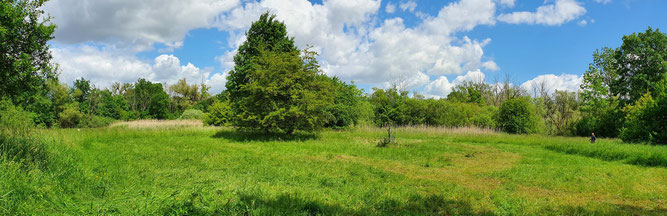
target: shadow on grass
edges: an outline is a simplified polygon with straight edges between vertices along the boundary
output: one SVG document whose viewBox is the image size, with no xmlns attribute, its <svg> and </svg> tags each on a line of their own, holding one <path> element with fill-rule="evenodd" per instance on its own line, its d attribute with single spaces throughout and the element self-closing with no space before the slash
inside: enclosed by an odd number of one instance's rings
<svg viewBox="0 0 667 216">
<path fill-rule="evenodd" d="M 653 151 L 648 150 L 640 151 L 634 151 L 622 149 L 606 148 L 598 146 L 576 145 L 545 145 L 544 149 L 571 155 L 577 155 L 591 158 L 595 158 L 606 161 L 619 161 L 627 164 L 648 167 L 667 167 L 667 155 L 657 150 Z"/>
<path fill-rule="evenodd" d="M 489 211 L 475 211 L 469 202 L 448 199 L 438 195 L 421 196 L 417 195 L 412 196 L 406 201 L 400 201 L 391 199 L 373 203 L 365 203 L 359 208 L 347 208 L 338 204 L 325 203 L 301 197 L 297 194 L 284 194 L 270 198 L 262 195 L 262 193 L 240 192 L 225 202 L 214 201 L 208 197 L 202 197 L 195 193 L 184 199 L 163 206 L 159 212 L 165 215 L 494 215 L 499 214 Z M 556 215 L 665 215 L 667 209 L 663 208 L 653 209 L 647 209 L 624 205 L 610 205 L 609 208 L 594 209 L 580 206 L 562 206 L 543 208 L 531 214 Z M 525 214 L 521 207 L 501 214 Z"/>
<path fill-rule="evenodd" d="M 233 201 L 217 208 L 212 209 L 205 204 L 202 206 L 193 205 L 194 202 L 190 199 L 186 199 L 180 203 L 169 205 L 162 209 L 161 213 L 175 215 L 494 215 L 490 212 L 477 212 L 473 211 L 469 203 L 444 199 L 443 197 L 434 195 L 428 196 L 413 196 L 407 202 L 403 201 L 389 200 L 374 204 L 370 204 L 359 209 L 349 209 L 336 204 L 329 204 L 302 198 L 297 195 L 285 194 L 272 198 L 267 198 L 256 193 L 239 193 Z"/>
<path fill-rule="evenodd" d="M 225 129 L 218 132 L 213 135 L 214 138 L 221 138 L 236 142 L 259 142 L 282 141 L 304 141 L 317 139 L 320 137 L 314 133 L 296 132 L 292 135 L 288 135 L 283 133 L 268 133 L 248 131 L 237 130 L 229 129 Z"/>
<path fill-rule="evenodd" d="M 640 208 L 633 206 L 621 204 L 611 205 L 611 209 L 590 209 L 585 207 L 579 206 L 568 206 L 562 207 L 558 210 L 551 210 L 560 214 L 567 215 L 667 215 L 667 208 L 649 209 Z"/>
</svg>

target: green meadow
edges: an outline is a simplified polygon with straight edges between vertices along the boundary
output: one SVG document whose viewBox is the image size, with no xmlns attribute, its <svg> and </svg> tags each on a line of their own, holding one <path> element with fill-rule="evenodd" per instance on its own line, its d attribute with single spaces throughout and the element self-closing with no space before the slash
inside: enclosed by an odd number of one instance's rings
<svg viewBox="0 0 667 216">
<path fill-rule="evenodd" d="M 378 128 L 361 128 L 339 131 L 330 130 L 317 134 L 298 134 L 288 137 L 240 132 L 231 128 L 186 126 L 136 127 L 123 125 L 96 129 L 51 129 L 37 131 L 48 150 L 46 164 L 29 167 L 19 162 L 0 163 L 0 215 L 36 214 L 41 215 L 119 214 L 127 215 L 406 215 L 666 215 L 667 209 L 667 146 L 631 145 L 612 139 L 601 139 L 595 144 L 588 143 L 587 138 L 555 137 L 536 135 L 511 135 L 484 130 L 411 127 L 396 128 L 396 144 L 385 147 L 376 147 L 386 132 Z"/>
</svg>

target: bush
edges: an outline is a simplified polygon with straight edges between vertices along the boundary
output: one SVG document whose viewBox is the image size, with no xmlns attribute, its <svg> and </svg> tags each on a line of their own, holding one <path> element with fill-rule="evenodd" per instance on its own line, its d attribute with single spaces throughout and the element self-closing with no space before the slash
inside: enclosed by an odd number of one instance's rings
<svg viewBox="0 0 667 216">
<path fill-rule="evenodd" d="M 206 125 L 221 126 L 227 125 L 230 121 L 231 112 L 231 108 L 227 102 L 221 102 L 217 101 L 211 105 L 208 109 L 208 113 L 204 116 L 204 122 Z"/>
<path fill-rule="evenodd" d="M 667 135 L 665 135 L 665 131 L 667 131 L 667 79 L 664 79 L 657 87 L 658 92 L 655 99 L 652 96 L 651 92 L 648 92 L 644 95 L 633 105 L 628 105 L 622 110 L 627 114 L 625 118 L 626 120 L 619 137 L 624 141 L 629 142 L 649 142 L 653 144 L 667 144 Z"/>
<path fill-rule="evenodd" d="M 28 131 L 35 126 L 33 120 L 34 114 L 25 111 L 20 107 L 14 106 L 11 102 L 3 99 L 0 103 L 0 130 L 10 132 L 24 132 Z"/>
<path fill-rule="evenodd" d="M 69 104 L 62 112 L 58 114 L 58 123 L 61 128 L 71 128 L 78 127 L 83 118 L 83 114 L 79 111 L 78 105 L 74 104 Z"/>
<path fill-rule="evenodd" d="M 496 116 L 495 117 L 497 124 L 497 128 L 505 132 L 515 134 L 536 133 L 540 131 L 542 125 L 540 125 L 540 119 L 532 103 L 526 98 L 520 98 L 516 99 L 509 99 L 502 103 Z"/>
<path fill-rule="evenodd" d="M 205 114 L 200 110 L 196 109 L 188 109 L 184 111 L 180 117 L 180 119 L 191 119 L 200 120 L 204 119 Z"/>
<path fill-rule="evenodd" d="M 596 112 L 584 111 L 581 119 L 574 124 L 574 135 L 581 136 L 590 136 L 593 131 L 597 137 L 618 137 L 621 126 L 624 124 L 624 114 L 620 109 L 616 109 L 619 101 L 615 100 L 610 103 Z"/>
<path fill-rule="evenodd" d="M 361 100 L 361 96 L 363 92 L 354 85 L 347 84 L 336 77 L 328 79 L 334 87 L 334 103 L 326 109 L 329 116 L 329 121 L 323 126 L 328 128 L 341 129 L 346 128 L 350 126 L 359 124 L 359 121 L 361 114 L 359 107 Z"/>
<path fill-rule="evenodd" d="M 372 125 L 373 123 L 373 119 L 375 118 L 375 114 L 373 111 L 373 105 L 365 98 L 361 100 L 360 101 L 356 110 L 359 114 L 359 120 L 358 125 Z"/>
<path fill-rule="evenodd" d="M 427 109 L 422 112 L 425 117 L 424 124 L 432 126 L 459 127 L 473 127 L 490 128 L 494 126 L 494 121 L 493 116 L 496 112 L 496 108 L 492 106 L 486 106 L 475 103 L 466 103 L 447 100 L 441 100 L 429 99 L 423 101 L 427 103 Z M 414 114 L 407 118 L 414 118 L 411 116 L 418 116 Z"/>
</svg>

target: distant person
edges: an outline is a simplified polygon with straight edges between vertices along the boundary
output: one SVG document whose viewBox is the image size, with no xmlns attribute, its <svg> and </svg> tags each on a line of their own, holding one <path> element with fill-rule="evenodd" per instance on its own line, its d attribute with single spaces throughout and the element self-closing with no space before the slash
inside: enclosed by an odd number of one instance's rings
<svg viewBox="0 0 667 216">
<path fill-rule="evenodd" d="M 596 141 L 596 137 L 594 133 L 592 133 L 592 135 L 590 139 L 591 144 L 592 143 L 595 143 Z"/>
</svg>

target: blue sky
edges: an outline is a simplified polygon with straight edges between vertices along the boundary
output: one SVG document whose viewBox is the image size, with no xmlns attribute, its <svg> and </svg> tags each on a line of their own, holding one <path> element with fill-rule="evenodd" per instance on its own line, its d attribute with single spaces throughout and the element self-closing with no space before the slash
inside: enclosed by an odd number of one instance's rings
<svg viewBox="0 0 667 216">
<path fill-rule="evenodd" d="M 516 85 L 520 85 L 528 90 L 537 83 L 544 82 L 552 89 L 576 91 L 594 50 L 601 47 L 619 47 L 623 35 L 644 31 L 648 26 L 665 30 L 667 1 L 651 0 L 561 0 L 532 1 L 523 0 L 388 1 L 370 0 L 346 1 L 267 0 L 257 1 L 223 0 L 198 0 L 192 1 L 148 0 L 144 1 L 122 0 L 103 0 L 84 3 L 74 0 L 51 0 L 45 8 L 59 27 L 55 39 L 51 43 L 55 61 L 61 65 L 61 81 L 69 83 L 82 76 L 93 81 L 97 86 L 106 87 L 113 82 L 132 82 L 141 76 L 157 82 L 172 83 L 185 76 L 190 82 L 204 82 L 212 86 L 215 93 L 224 89 L 226 72 L 234 66 L 231 60 L 238 45 L 243 42 L 243 32 L 264 11 L 271 11 L 288 25 L 288 30 L 299 46 L 312 45 L 319 51 L 323 70 L 329 75 L 334 75 L 368 90 L 373 87 L 387 87 L 396 83 L 407 90 L 419 92 L 429 97 L 445 97 L 458 82 L 483 79 L 490 83 L 509 74 Z"/>
</svg>

